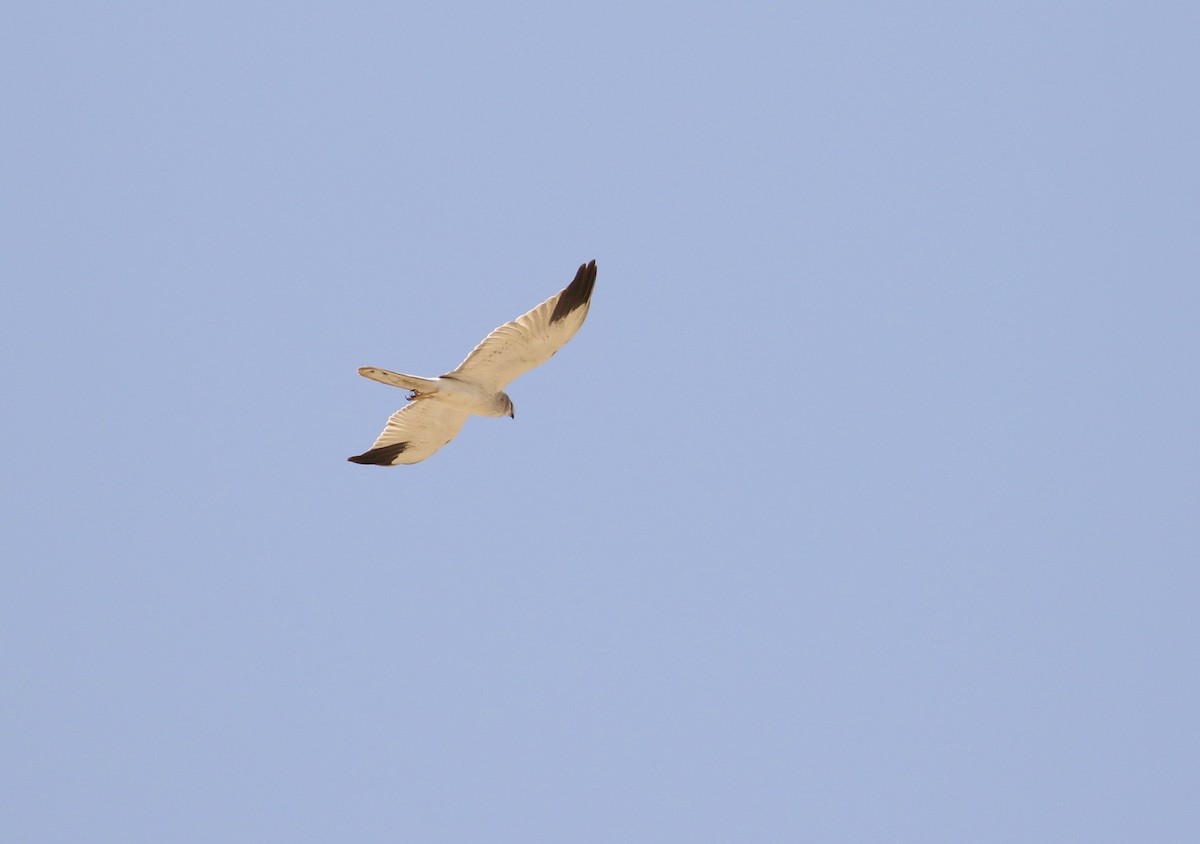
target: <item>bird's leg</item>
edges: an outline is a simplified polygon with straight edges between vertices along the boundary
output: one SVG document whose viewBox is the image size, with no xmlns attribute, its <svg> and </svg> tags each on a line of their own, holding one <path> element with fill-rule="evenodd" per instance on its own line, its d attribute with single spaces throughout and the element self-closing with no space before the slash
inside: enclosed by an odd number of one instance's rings
<svg viewBox="0 0 1200 844">
<path fill-rule="evenodd" d="M 423 399 L 427 398 L 429 394 L 422 393 L 414 389 L 410 391 L 408 398 L 409 401 L 414 401 Z"/>
</svg>

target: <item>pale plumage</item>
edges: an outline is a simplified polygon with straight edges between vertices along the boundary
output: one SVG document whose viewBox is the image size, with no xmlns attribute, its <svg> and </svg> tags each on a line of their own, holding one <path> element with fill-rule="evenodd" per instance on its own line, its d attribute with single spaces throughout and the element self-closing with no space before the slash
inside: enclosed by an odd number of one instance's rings
<svg viewBox="0 0 1200 844">
<path fill-rule="evenodd" d="M 410 390 L 410 404 L 393 414 L 370 450 L 348 459 L 355 463 L 382 465 L 413 464 L 425 459 L 456 437 L 469 415 L 492 416 L 514 416 L 511 400 L 503 391 L 512 380 L 547 361 L 579 330 L 588 312 L 597 268 L 594 261 L 580 266 L 574 280 L 566 288 L 517 319 L 496 328 L 453 370 L 436 378 L 425 378 L 368 367 L 359 368 L 359 373 L 367 378 Z"/>
</svg>

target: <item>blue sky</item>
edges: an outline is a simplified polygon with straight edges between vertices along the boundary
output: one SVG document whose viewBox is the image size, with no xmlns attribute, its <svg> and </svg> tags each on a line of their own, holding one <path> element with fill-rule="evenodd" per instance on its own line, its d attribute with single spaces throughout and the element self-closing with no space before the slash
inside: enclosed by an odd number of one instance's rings
<svg viewBox="0 0 1200 844">
<path fill-rule="evenodd" d="M 396 841 L 1196 841 L 1200 760 L 1197 314 L 1200 310 L 1200 15 L 1193 4 L 456 4 L 250 4 L 43 3 L 9 11 L 0 41 L 4 112 L 0 324 L 4 365 L 3 698 L 3 837 L 27 842 Z M 362 364 L 433 375 L 452 367 L 486 332 L 555 293 L 590 258 L 600 267 L 589 322 L 553 361 L 511 385 L 517 419 L 472 419 L 453 444 L 419 466 L 378 469 L 345 462 L 368 447 L 404 394 L 358 377 Z"/>
</svg>

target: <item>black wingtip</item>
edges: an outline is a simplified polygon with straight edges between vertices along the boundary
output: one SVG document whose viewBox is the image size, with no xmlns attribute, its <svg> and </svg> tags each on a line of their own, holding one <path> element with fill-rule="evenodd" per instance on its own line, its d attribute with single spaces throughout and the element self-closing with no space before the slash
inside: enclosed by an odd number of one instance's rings
<svg viewBox="0 0 1200 844">
<path fill-rule="evenodd" d="M 371 449 L 359 455 L 349 457 L 347 461 L 367 465 L 393 465 L 394 460 L 409 446 L 409 442 L 407 441 Z"/>
<path fill-rule="evenodd" d="M 596 262 L 593 260 L 580 266 L 574 279 L 562 292 L 550 319 L 551 323 L 557 322 L 588 303 L 593 289 L 597 273 Z"/>
</svg>

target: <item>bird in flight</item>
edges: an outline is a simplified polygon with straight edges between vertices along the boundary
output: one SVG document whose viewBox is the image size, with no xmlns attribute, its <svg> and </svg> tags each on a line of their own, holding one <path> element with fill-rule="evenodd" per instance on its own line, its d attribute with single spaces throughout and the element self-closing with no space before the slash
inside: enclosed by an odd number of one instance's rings
<svg viewBox="0 0 1200 844">
<path fill-rule="evenodd" d="M 371 448 L 364 453 L 348 458 L 351 462 L 386 466 L 414 464 L 427 458 L 455 438 L 470 415 L 515 417 L 511 400 L 503 390 L 512 380 L 546 362 L 578 332 L 588 312 L 597 270 L 595 260 L 580 266 L 573 281 L 566 288 L 518 318 L 493 330 L 454 370 L 432 379 L 367 367 L 358 368 L 361 376 L 410 391 L 407 405 L 393 414 Z"/>
</svg>

